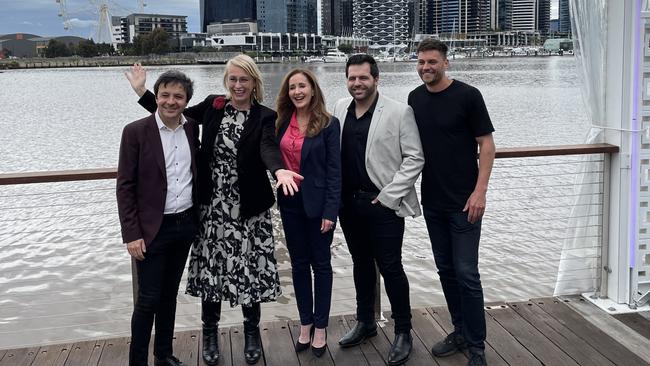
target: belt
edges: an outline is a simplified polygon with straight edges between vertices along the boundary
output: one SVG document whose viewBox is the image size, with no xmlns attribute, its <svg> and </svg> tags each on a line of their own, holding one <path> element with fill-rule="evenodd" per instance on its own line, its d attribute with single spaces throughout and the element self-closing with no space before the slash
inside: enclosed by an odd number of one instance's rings
<svg viewBox="0 0 650 366">
<path fill-rule="evenodd" d="M 359 190 L 355 190 L 349 193 L 349 197 L 357 199 L 362 198 L 374 198 L 378 196 L 380 192 L 374 192 Z"/>
<path fill-rule="evenodd" d="M 176 220 L 176 221 L 185 219 L 192 216 L 194 212 L 192 207 L 190 207 L 190 208 L 184 211 L 176 213 L 170 214 L 165 214 L 163 215 L 163 219 L 170 220 Z"/>
</svg>

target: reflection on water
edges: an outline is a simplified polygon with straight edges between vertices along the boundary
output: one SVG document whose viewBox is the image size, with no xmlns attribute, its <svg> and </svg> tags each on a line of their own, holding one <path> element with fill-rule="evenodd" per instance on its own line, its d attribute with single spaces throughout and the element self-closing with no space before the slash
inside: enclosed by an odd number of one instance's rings
<svg viewBox="0 0 650 366">
<path fill-rule="evenodd" d="M 116 165 L 121 131 L 126 123 L 143 117 L 147 114 L 136 102 L 137 98 L 122 74 L 125 68 L 109 68 L 93 69 L 15 70 L 0 74 L 0 97 L 5 111 L 13 111 L 0 120 L 0 130 L 10 132 L 0 134 L 0 172 L 109 167 Z M 578 87 L 579 82 L 573 57 L 531 57 L 527 58 L 499 58 L 451 60 L 449 73 L 453 77 L 476 86 L 482 91 L 496 130 L 495 138 L 498 146 L 516 146 L 581 143 L 588 127 Z M 293 67 L 309 67 L 316 73 L 323 88 L 328 106 L 332 107 L 337 99 L 348 95 L 345 85 L 344 64 L 267 64 L 261 66 L 265 79 L 265 104 L 272 106 L 283 75 Z M 413 63 L 380 63 L 380 92 L 405 102 L 409 91 L 420 83 Z M 195 96 L 193 102 L 197 103 L 209 93 L 223 93 L 222 79 L 223 65 L 178 67 L 195 81 Z M 152 87 L 157 76 L 167 68 L 153 67 L 148 70 L 148 86 Z"/>
<path fill-rule="evenodd" d="M 130 261 L 121 241 L 114 194 L 114 180 L 93 182 L 61 183 L 0 187 L 0 349 L 17 346 L 128 334 L 132 302 Z M 0 172 L 55 170 L 116 166 L 121 130 L 126 123 L 146 115 L 122 74 L 123 68 L 24 70 L 8 71 L 0 74 L 0 99 L 7 114 L 0 122 Z M 450 73 L 453 77 L 477 86 L 483 93 L 496 129 L 495 138 L 498 146 L 552 145 L 581 143 L 588 127 L 577 85 L 578 81 L 573 58 L 554 57 L 534 58 L 451 60 Z M 564 222 L 551 219 L 568 215 L 567 208 L 531 212 L 524 209 L 540 192 L 520 193 L 524 200 L 508 201 L 510 192 L 494 189 L 489 198 L 492 203 L 484 223 L 484 238 L 481 250 L 481 266 L 487 300 L 527 298 L 552 294 L 561 240 L 518 242 L 517 223 L 541 220 L 531 232 L 541 240 L 564 233 Z M 412 306 L 443 304 L 423 219 L 407 219 L 403 259 L 411 284 Z M 318 76 L 329 107 L 339 98 L 348 96 L 345 86 L 344 65 L 291 65 L 270 64 L 261 66 L 266 81 L 265 104 L 272 105 L 283 75 L 292 67 L 310 67 Z M 353 313 L 355 300 L 350 257 L 341 232 L 337 230 L 332 248 L 335 277 L 332 314 Z M 274 226 L 278 239 L 277 257 L 284 294 L 277 303 L 265 304 L 263 314 L 265 320 L 296 318 L 288 254 L 282 243 L 280 220 L 275 218 Z M 403 102 L 419 81 L 413 63 L 380 64 L 380 92 Z M 195 80 L 195 103 L 210 93 L 222 93 L 223 66 L 185 66 L 179 68 Z M 199 304 L 180 290 L 177 327 L 197 327 L 200 323 Z M 514 175 L 533 174 L 540 169 L 560 169 L 549 167 L 523 167 L 516 163 L 500 168 L 500 161 L 495 168 L 495 182 Z M 240 322 L 239 309 L 224 309 L 223 324 Z M 167 68 L 149 68 L 149 85 Z M 524 182 L 532 188 L 540 184 L 539 179 Z M 566 199 L 550 206 L 567 205 Z"/>
</svg>

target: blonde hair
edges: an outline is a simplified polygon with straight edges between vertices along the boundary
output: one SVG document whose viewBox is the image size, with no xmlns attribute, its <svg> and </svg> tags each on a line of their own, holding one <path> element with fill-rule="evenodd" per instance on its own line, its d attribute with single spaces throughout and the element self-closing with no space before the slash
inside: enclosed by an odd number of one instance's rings
<svg viewBox="0 0 650 366">
<path fill-rule="evenodd" d="M 244 70 L 253 80 L 254 84 L 251 96 L 251 103 L 254 99 L 259 103 L 263 102 L 264 90 L 263 82 L 260 70 L 254 60 L 250 57 L 244 54 L 240 54 L 232 58 L 226 63 L 226 67 L 223 78 L 223 84 L 228 98 L 231 98 L 227 84 L 229 75 L 228 70 L 230 66 L 235 66 Z"/>
<path fill-rule="evenodd" d="M 284 78 L 276 102 L 276 109 L 278 116 L 276 122 L 276 135 L 278 132 L 282 123 L 289 119 L 295 110 L 295 107 L 289 96 L 289 79 L 295 75 L 300 74 L 304 75 L 310 84 L 314 93 L 310 101 L 309 109 L 310 117 L 305 133 L 306 137 L 314 137 L 323 129 L 329 125 L 331 115 L 327 112 L 323 93 L 317 81 L 316 77 L 311 71 L 304 69 L 294 69 L 287 74 Z"/>
</svg>

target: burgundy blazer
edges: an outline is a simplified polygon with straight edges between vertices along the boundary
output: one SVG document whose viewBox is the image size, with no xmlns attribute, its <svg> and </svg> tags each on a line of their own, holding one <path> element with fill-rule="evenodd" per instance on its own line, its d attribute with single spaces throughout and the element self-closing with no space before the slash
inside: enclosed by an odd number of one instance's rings
<svg viewBox="0 0 650 366">
<path fill-rule="evenodd" d="M 123 240 L 126 243 L 142 238 L 147 246 L 151 244 L 160 229 L 163 217 L 167 191 L 166 171 L 162 144 L 154 114 L 129 124 L 123 130 L 120 147 L 116 190 L 118 210 Z M 199 128 L 195 121 L 189 120 L 183 127 L 188 139 L 191 155 L 191 165 L 193 185 L 192 195 L 196 211 L 196 195 L 197 183 L 196 152 L 199 146 Z"/>
</svg>

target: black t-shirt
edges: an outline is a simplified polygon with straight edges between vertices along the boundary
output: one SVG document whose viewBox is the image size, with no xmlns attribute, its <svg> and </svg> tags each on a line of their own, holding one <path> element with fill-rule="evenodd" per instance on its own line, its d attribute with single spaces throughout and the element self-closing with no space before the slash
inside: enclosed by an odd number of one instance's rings
<svg viewBox="0 0 650 366">
<path fill-rule="evenodd" d="M 367 172 L 365 164 L 365 153 L 370 125 L 377 102 L 378 95 L 371 106 L 361 117 L 357 119 L 355 109 L 356 105 L 354 99 L 351 103 L 348 109 L 342 133 L 341 151 L 342 161 L 342 188 L 344 196 L 360 190 L 362 191 L 379 193 L 379 190 L 372 182 Z"/>
<path fill-rule="evenodd" d="M 452 211 L 461 211 L 475 187 L 478 176 L 478 162 L 477 158 L 478 144 L 474 138 L 492 133 L 494 129 L 482 96 L 478 89 L 454 79 L 448 88 L 440 92 L 429 92 L 424 84 L 416 88 L 409 94 L 408 103 L 413 109 L 418 127 L 425 157 L 421 188 L 422 204 L 425 208 L 437 210 Z"/>
</svg>

